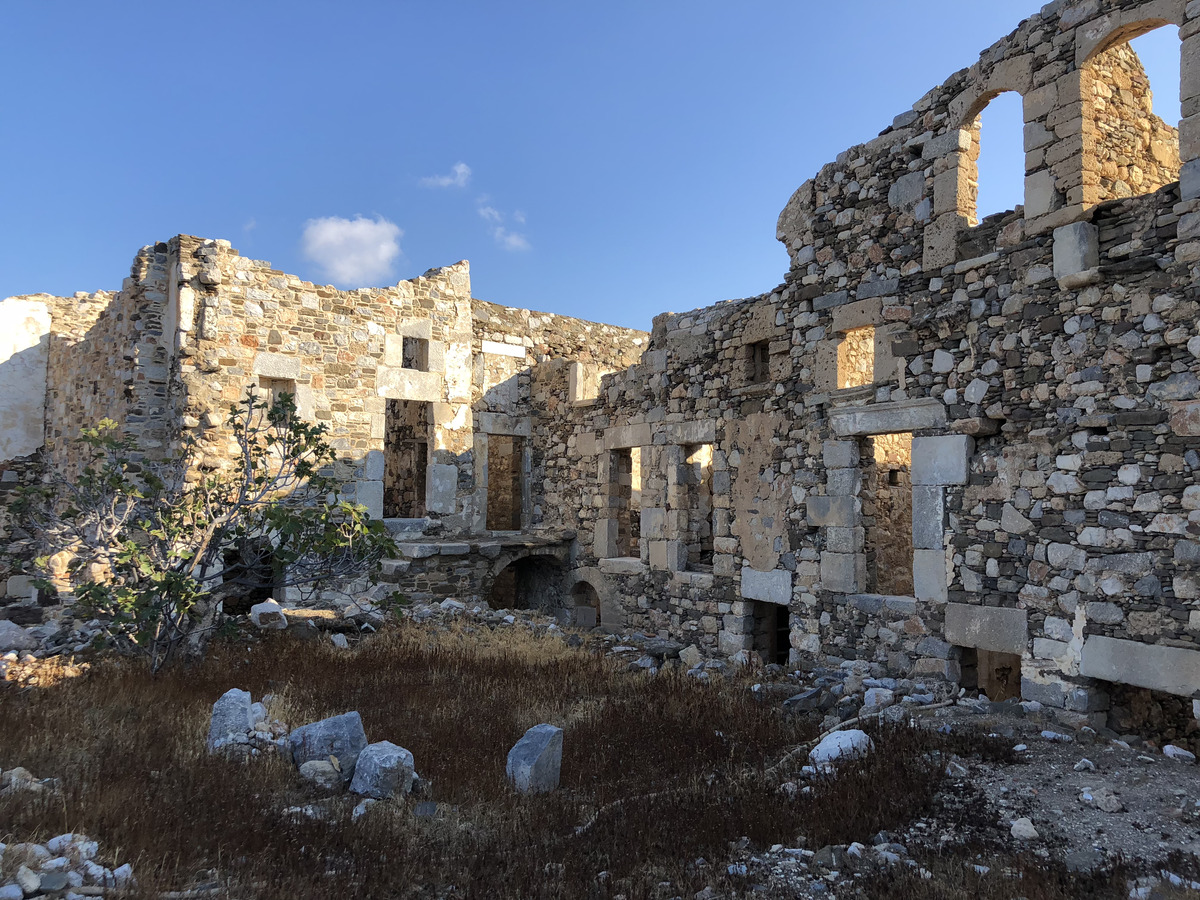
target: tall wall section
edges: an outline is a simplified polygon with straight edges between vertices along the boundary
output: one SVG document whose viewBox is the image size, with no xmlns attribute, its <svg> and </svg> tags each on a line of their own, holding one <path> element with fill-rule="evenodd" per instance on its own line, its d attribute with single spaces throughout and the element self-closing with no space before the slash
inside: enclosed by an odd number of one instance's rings
<svg viewBox="0 0 1200 900">
<path fill-rule="evenodd" d="M 761 628 L 770 605 L 786 608 L 793 658 L 867 659 L 895 673 L 959 678 L 967 656 L 980 650 L 1019 658 L 1025 695 L 1086 716 L 1102 706 L 1105 680 L 1189 695 L 1200 689 L 1200 343 L 1197 335 L 1200 198 L 1200 11 L 1175 0 L 1112 2 L 1054 2 L 904 113 L 878 138 L 846 151 L 798 190 L 780 217 L 778 233 L 793 261 L 784 285 L 769 295 L 656 320 L 651 346 L 637 367 L 605 378 L 593 406 L 573 410 L 558 427 L 571 456 L 547 473 L 547 489 L 565 498 L 562 515 L 579 530 L 578 570 L 625 621 L 722 651 L 750 650 L 780 658 Z M 977 115 L 990 99 L 1008 89 L 1024 96 L 1027 176 L 1025 206 L 975 225 Z M 1179 134 L 1151 114 L 1144 71 L 1126 41 L 1159 25 L 1180 27 L 1184 115 Z M 877 445 L 911 440 L 911 458 L 887 473 L 888 497 L 911 495 L 911 595 L 880 592 L 877 560 L 895 560 L 893 526 L 875 534 L 880 505 Z M 616 466 L 634 446 L 643 452 L 639 547 L 628 555 L 616 540 L 624 513 Z M 695 450 L 709 445 L 712 556 L 693 558 Z M 873 365 L 839 372 L 865 337 Z"/>
</svg>

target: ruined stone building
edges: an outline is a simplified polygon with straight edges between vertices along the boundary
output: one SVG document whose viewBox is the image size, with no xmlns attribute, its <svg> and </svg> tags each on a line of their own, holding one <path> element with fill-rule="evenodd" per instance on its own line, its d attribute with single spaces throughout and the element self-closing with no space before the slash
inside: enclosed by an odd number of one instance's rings
<svg viewBox="0 0 1200 900">
<path fill-rule="evenodd" d="M 475 301 L 463 262 L 391 288 L 341 292 L 309 284 L 238 255 L 227 243 L 184 237 L 141 251 L 120 294 L 12 298 L 0 305 L 0 468 L 6 485 L 74 464 L 70 435 L 81 424 L 107 414 L 165 448 L 191 429 L 218 458 L 228 443 L 222 412 L 250 385 L 297 394 L 303 414 L 329 424 L 348 491 L 399 535 L 402 552 L 385 577 L 411 597 L 539 606 L 578 624 L 646 630 L 716 654 L 758 653 L 767 662 L 869 660 L 894 673 L 981 684 L 998 697 L 1016 693 L 1081 716 L 1103 713 L 1111 685 L 1134 685 L 1191 699 L 1200 692 L 1200 2 L 1179 0 L 1056 0 L 897 117 L 877 138 L 843 152 L 793 195 L 777 225 L 792 262 L 783 285 L 764 295 L 655 319 L 650 335 Z M 1001 92 L 1024 98 L 1025 205 L 981 220 L 976 208 L 981 111 Z M 1179 29 L 1183 117 L 1177 129 L 1152 114 L 1149 80 L 1128 41 L 1160 26 Z M 24 597 L 28 581 L 14 575 L 8 594 Z"/>
</svg>

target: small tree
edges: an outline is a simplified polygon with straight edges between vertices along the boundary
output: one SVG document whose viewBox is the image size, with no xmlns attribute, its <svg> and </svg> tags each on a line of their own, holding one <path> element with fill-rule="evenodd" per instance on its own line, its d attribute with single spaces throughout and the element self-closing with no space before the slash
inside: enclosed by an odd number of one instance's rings
<svg viewBox="0 0 1200 900">
<path fill-rule="evenodd" d="M 200 653 L 221 616 L 223 601 L 263 583 L 264 565 L 274 587 L 318 587 L 334 580 L 366 575 L 395 545 L 382 522 L 370 518 L 365 508 L 342 500 L 331 474 L 335 459 L 323 425 L 306 423 L 297 416 L 294 398 L 285 394 L 269 405 L 251 392 L 232 410 L 230 424 L 239 454 L 228 466 L 204 469 L 196 441 L 187 438 L 180 452 L 163 462 L 138 459 L 136 441 L 109 419 L 83 431 L 79 440 L 89 450 L 80 477 L 73 482 L 60 478 L 23 493 L 17 505 L 43 553 L 34 563 L 41 573 L 67 578 L 79 603 L 103 617 L 111 637 L 146 654 L 155 672 L 183 647 Z"/>
</svg>

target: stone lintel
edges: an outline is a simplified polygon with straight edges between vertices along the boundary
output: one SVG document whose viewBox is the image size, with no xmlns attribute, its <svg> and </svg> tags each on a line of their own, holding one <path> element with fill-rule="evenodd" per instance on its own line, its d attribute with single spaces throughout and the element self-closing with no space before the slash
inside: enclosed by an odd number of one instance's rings
<svg viewBox="0 0 1200 900">
<path fill-rule="evenodd" d="M 790 605 L 792 597 L 792 573 L 782 569 L 765 572 L 755 570 L 749 567 L 743 567 L 741 574 L 741 594 L 743 598 L 785 606 Z"/>
<path fill-rule="evenodd" d="M 1027 611 L 1018 609 L 983 607 L 964 604 L 948 604 L 946 608 L 945 625 L 945 640 L 949 643 L 958 646 L 1019 655 L 1024 655 L 1028 644 Z"/>
<path fill-rule="evenodd" d="M 860 436 L 911 432 L 946 427 L 948 420 L 944 403 L 931 399 L 918 400 L 830 410 L 829 419 L 832 429 L 839 437 Z"/>
<path fill-rule="evenodd" d="M 1190 698 L 1200 691 L 1200 652 L 1093 635 L 1087 638 L 1083 648 L 1081 672 L 1084 676 L 1163 692 Z"/>
</svg>

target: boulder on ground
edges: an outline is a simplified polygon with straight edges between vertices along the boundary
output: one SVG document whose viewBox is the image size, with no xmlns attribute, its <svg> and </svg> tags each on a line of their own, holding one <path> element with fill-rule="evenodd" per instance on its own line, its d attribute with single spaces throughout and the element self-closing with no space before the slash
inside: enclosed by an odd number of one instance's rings
<svg viewBox="0 0 1200 900">
<path fill-rule="evenodd" d="M 253 727 L 251 712 L 251 693 L 235 688 L 229 690 L 216 701 L 213 706 L 207 742 L 208 753 L 214 753 L 232 745 L 246 745 L 249 741 L 249 734 Z"/>
<path fill-rule="evenodd" d="M 350 780 L 359 755 L 368 745 L 360 714 L 354 711 L 296 728 L 288 737 L 288 746 L 297 767 L 311 760 L 328 760 L 330 756 L 336 757 L 341 768 L 343 780 Z"/>
<path fill-rule="evenodd" d="M 839 760 L 851 759 L 867 755 L 874 747 L 872 740 L 866 733 L 860 730 L 843 730 L 826 736 L 809 754 L 810 764 L 819 769 L 830 769 L 833 763 Z"/>
<path fill-rule="evenodd" d="M 310 760 L 299 766 L 300 776 L 322 790 L 339 790 L 345 787 L 341 772 L 328 760 Z"/>
<path fill-rule="evenodd" d="M 523 793 L 534 793 L 554 790 L 559 785 L 563 742 L 563 729 L 547 724 L 542 724 L 531 727 L 510 751 L 507 758 L 506 774 L 517 790 Z"/>
<path fill-rule="evenodd" d="M 414 758 L 409 751 L 390 742 L 384 741 L 369 745 L 359 754 L 350 788 L 351 792 L 374 799 L 386 799 L 394 795 L 409 793 L 413 788 Z"/>
<path fill-rule="evenodd" d="M 0 652 L 17 651 L 29 651 L 36 650 L 40 642 L 24 628 L 6 619 L 0 621 Z"/>
<path fill-rule="evenodd" d="M 259 628 L 281 630 L 288 628 L 288 622 L 281 605 L 273 599 L 269 599 L 261 603 L 253 605 L 250 610 L 250 618 L 253 624 Z"/>
</svg>

